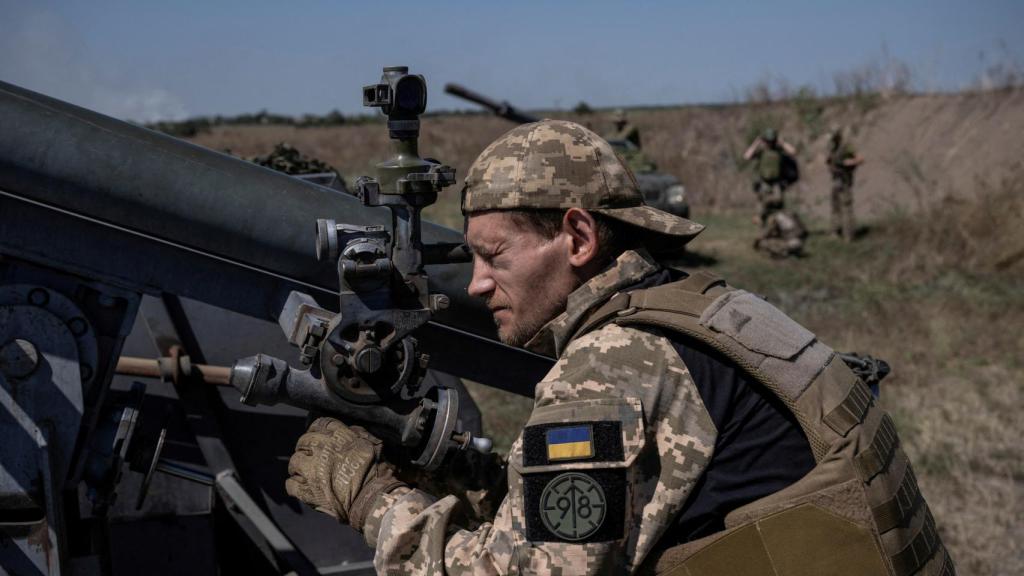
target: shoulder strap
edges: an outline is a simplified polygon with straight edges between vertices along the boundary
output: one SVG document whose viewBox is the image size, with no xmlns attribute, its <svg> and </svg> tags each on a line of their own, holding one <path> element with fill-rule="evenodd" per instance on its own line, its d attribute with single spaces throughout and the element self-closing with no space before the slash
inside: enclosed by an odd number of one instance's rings
<svg viewBox="0 0 1024 576">
<path fill-rule="evenodd" d="M 583 321 L 573 338 L 612 323 L 621 326 L 644 326 L 669 330 L 704 343 L 723 354 L 774 393 L 796 416 L 809 441 L 816 460 L 822 459 L 829 448 L 817 432 L 812 418 L 797 408 L 796 399 L 817 376 L 831 359 L 832 350 L 817 342 L 813 335 L 768 304 L 750 294 L 730 287 L 719 277 L 706 272 L 696 272 L 683 279 L 663 285 L 616 294 Z M 751 322 L 751 334 L 739 336 L 743 341 L 721 332 L 721 328 L 743 331 L 745 321 L 735 327 L 716 326 L 720 317 L 727 319 L 742 317 Z M 754 304 L 755 309 L 739 310 L 745 304 Z M 723 298 L 728 293 L 736 296 Z"/>
<path fill-rule="evenodd" d="M 576 333 L 576 337 L 596 329 L 617 318 L 634 314 L 638 311 L 667 312 L 699 318 L 704 310 L 721 294 L 731 290 L 722 278 L 709 272 L 697 271 L 682 279 L 671 283 L 644 289 L 618 293 L 589 315 L 581 324 Z"/>
</svg>

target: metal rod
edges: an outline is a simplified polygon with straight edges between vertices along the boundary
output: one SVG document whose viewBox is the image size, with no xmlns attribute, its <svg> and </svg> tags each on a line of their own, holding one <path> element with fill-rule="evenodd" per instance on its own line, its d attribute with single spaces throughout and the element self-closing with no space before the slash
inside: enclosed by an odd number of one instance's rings
<svg viewBox="0 0 1024 576">
<path fill-rule="evenodd" d="M 174 361 L 168 357 L 153 359 L 123 356 L 118 359 L 116 373 L 121 375 L 154 378 L 169 378 L 170 374 L 168 370 L 164 370 L 163 366 Z M 230 386 L 230 367 L 201 364 L 186 364 L 181 371 L 184 376 L 195 376 L 210 384 L 221 386 Z"/>
</svg>

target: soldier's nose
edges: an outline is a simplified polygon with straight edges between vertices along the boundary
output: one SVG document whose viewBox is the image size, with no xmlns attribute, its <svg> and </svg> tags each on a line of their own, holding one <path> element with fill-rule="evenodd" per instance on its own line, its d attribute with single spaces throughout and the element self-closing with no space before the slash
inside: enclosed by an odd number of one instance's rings
<svg viewBox="0 0 1024 576">
<path fill-rule="evenodd" d="M 479 297 L 484 297 L 490 293 L 494 292 L 496 285 L 493 278 L 485 274 L 480 270 L 480 266 L 474 266 L 473 276 L 466 291 L 472 296 Z"/>
</svg>

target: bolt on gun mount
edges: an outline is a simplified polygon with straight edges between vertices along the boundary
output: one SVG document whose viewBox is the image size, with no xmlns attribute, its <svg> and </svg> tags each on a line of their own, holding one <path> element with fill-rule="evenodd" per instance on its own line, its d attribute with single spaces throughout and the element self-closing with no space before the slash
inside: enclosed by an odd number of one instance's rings
<svg viewBox="0 0 1024 576">
<path fill-rule="evenodd" d="M 391 211 L 391 227 L 340 224 L 328 218 L 316 222 L 316 259 L 336 259 L 339 284 L 339 314 L 320 308 L 310 295 L 292 291 L 278 319 L 290 343 L 300 348 L 300 361 L 307 369 L 292 369 L 282 360 L 262 354 L 237 361 L 231 371 L 231 382 L 242 394 L 242 401 L 251 405 L 285 403 L 363 423 L 388 444 L 402 447 L 416 465 L 429 470 L 436 469 L 450 452 L 470 447 L 482 452 L 490 451 L 491 441 L 457 429 L 459 397 L 455 389 L 425 387 L 422 380 L 429 358 L 420 352 L 412 332 L 427 323 L 435 312 L 449 307 L 447 296 L 429 293 L 424 265 L 468 262 L 471 256 L 462 244 L 421 244 L 421 210 L 436 201 L 439 190 L 456 182 L 453 168 L 418 156 L 419 115 L 425 111 L 427 94 L 424 76 L 408 74 L 408 67 L 387 67 L 379 84 L 363 87 L 363 106 L 379 107 L 385 115 L 396 155 L 377 165 L 377 178 L 361 177 L 356 184 L 358 196 L 365 206 L 386 207 Z"/>
</svg>

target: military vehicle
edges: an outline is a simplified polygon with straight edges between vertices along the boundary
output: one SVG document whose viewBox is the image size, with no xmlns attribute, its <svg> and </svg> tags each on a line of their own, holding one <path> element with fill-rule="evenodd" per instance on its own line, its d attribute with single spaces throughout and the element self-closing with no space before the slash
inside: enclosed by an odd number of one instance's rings
<svg viewBox="0 0 1024 576">
<path fill-rule="evenodd" d="M 608 142 L 630 167 L 633 171 L 640 189 L 647 203 L 654 207 L 682 217 L 689 217 L 690 212 L 685 188 L 678 178 L 670 174 L 658 171 L 656 164 L 631 142 L 624 140 L 609 140 Z M 450 83 L 445 85 L 445 92 L 454 96 L 477 104 L 492 111 L 495 115 L 520 124 L 534 122 L 541 119 L 519 110 L 506 101 L 498 102 L 457 84 Z"/>
</svg>

